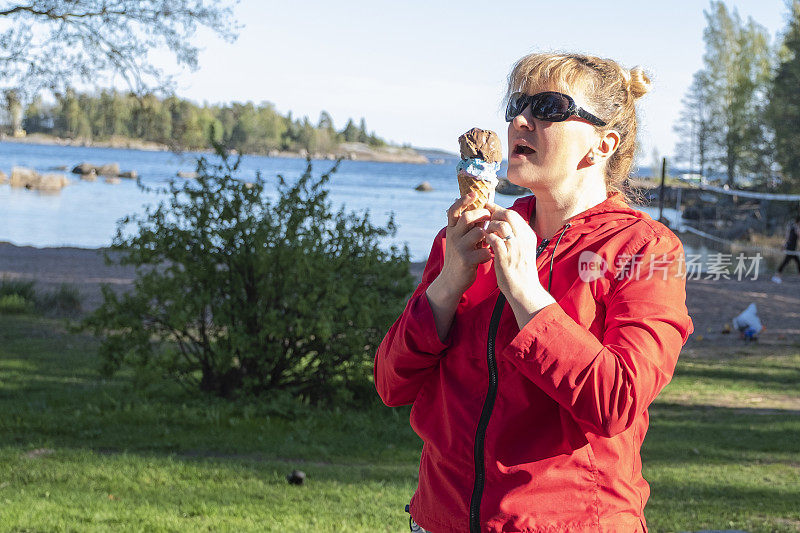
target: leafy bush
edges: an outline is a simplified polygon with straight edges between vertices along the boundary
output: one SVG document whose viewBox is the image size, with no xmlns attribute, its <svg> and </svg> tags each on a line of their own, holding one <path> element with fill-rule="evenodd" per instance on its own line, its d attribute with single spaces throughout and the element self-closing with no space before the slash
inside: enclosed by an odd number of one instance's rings
<svg viewBox="0 0 800 533">
<path fill-rule="evenodd" d="M 110 373 L 124 365 L 167 374 L 185 385 L 227 397 L 242 393 L 258 395 L 280 391 L 315 403 L 373 397 L 370 381 L 372 354 L 389 324 L 398 315 L 412 287 L 407 249 L 380 247 L 381 238 L 395 233 L 392 219 L 385 227 L 374 227 L 367 214 L 333 212 L 325 186 L 339 164 L 318 178 L 313 178 L 310 160 L 304 174 L 293 184 L 278 175 L 276 200 L 267 198 L 267 182 L 259 174 L 252 184 L 234 178 L 239 164 L 222 156 L 219 164 L 198 163 L 199 178 L 194 183 L 170 184 L 168 199 L 141 216 L 122 219 L 111 249 L 119 254 L 119 263 L 138 267 L 133 292 L 120 296 L 104 287 L 104 303 L 83 321 L 83 327 L 102 337 L 101 350 L 105 370 Z M 123 230 L 130 224 L 137 226 L 132 236 Z"/>
<path fill-rule="evenodd" d="M 33 312 L 34 304 L 19 294 L 6 294 L 1 296 L 0 297 L 0 313 L 5 314 L 20 314 Z"/>
<path fill-rule="evenodd" d="M 77 288 L 71 284 L 63 283 L 55 291 L 49 292 L 36 291 L 35 281 L 27 281 L 3 279 L 0 282 L 0 312 L 9 313 L 29 313 L 36 312 L 55 316 L 74 315 L 80 312 L 82 303 L 81 295 Z"/>
<path fill-rule="evenodd" d="M 66 315 L 74 315 L 80 313 L 82 305 L 82 298 L 78 289 L 73 285 L 63 283 L 54 291 L 39 294 L 36 300 L 37 309 L 46 314 L 59 316 Z"/>
<path fill-rule="evenodd" d="M 30 302 L 35 301 L 36 297 L 35 282 L 9 279 L 0 279 L 0 297 L 12 295 L 18 296 Z"/>
</svg>

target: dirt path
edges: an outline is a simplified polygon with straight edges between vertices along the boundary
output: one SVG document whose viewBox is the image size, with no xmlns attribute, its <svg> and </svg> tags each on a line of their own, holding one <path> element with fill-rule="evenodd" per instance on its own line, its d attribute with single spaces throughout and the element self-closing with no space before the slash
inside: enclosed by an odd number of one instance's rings
<svg viewBox="0 0 800 533">
<path fill-rule="evenodd" d="M 756 303 L 760 317 L 767 328 L 758 341 L 762 344 L 785 345 L 800 344 L 800 275 L 791 270 L 784 272 L 784 282 L 779 285 L 769 280 L 773 272 L 761 271 L 757 280 L 687 280 L 687 305 L 695 325 L 695 332 L 686 347 L 687 352 L 696 349 L 707 353 L 708 346 L 727 347 L 741 346 L 743 342 L 736 333 L 722 334 L 723 326 L 752 302 Z M 74 284 L 84 297 L 84 309 L 92 309 L 101 303 L 100 284 L 107 284 L 120 291 L 131 288 L 134 277 L 134 268 L 105 265 L 101 250 L 73 248 L 37 248 L 0 243 L 0 279 L 34 279 L 41 290 L 50 290 L 63 283 Z M 416 262 L 411 269 L 413 274 L 419 278 L 424 265 Z"/>
<path fill-rule="evenodd" d="M 53 248 L 38 248 L 26 246 L 18 246 L 5 242 L 0 242 L 0 279 L 19 280 L 36 280 L 38 290 L 49 291 L 59 287 L 63 282 L 76 286 L 83 297 L 83 308 L 88 310 L 96 308 L 102 301 L 100 290 L 101 284 L 107 284 L 119 291 L 131 289 L 135 275 L 133 267 L 109 266 L 105 264 L 102 249 L 89 249 L 65 247 Z"/>
</svg>

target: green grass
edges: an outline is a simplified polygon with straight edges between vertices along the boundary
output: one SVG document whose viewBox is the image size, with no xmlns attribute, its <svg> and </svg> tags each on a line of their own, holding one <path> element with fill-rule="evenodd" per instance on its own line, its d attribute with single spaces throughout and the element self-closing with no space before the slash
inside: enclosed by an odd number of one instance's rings
<svg viewBox="0 0 800 533">
<path fill-rule="evenodd" d="M 0 322 L 0 531 L 339 531 L 401 532 L 407 523 L 403 507 L 415 489 L 420 443 L 408 426 L 408 409 L 316 410 L 281 397 L 272 401 L 229 402 L 185 391 L 157 377 L 121 374 L 109 380 L 98 377 L 95 340 L 66 333 L 62 321 L 27 315 L 5 315 Z M 699 352 L 681 359 L 676 377 L 651 409 L 651 427 L 643 448 L 644 473 L 653 490 L 645 513 L 652 531 L 689 531 L 703 529 L 743 529 L 754 532 L 799 531 L 800 512 L 800 347 L 775 353 L 754 343 L 720 360 Z M 297 467 L 308 474 L 305 486 L 288 486 L 284 476 Z"/>
</svg>

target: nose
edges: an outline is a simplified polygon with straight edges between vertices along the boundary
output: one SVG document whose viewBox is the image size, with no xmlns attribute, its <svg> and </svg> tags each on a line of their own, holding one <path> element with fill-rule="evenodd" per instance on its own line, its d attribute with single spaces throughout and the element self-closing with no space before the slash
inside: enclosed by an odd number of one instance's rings
<svg viewBox="0 0 800 533">
<path fill-rule="evenodd" d="M 530 105 L 527 105 L 520 114 L 513 118 L 511 124 L 516 129 L 522 129 L 533 130 L 534 126 L 534 122 L 533 118 L 530 114 Z"/>
</svg>

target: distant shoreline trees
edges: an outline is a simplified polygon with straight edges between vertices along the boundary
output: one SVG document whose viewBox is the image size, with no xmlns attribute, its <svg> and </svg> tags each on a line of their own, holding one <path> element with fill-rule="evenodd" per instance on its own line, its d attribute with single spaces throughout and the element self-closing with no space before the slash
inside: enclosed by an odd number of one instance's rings
<svg viewBox="0 0 800 533">
<path fill-rule="evenodd" d="M 198 105 L 190 101 L 173 96 L 160 98 L 153 94 L 139 95 L 111 90 L 102 90 L 96 94 L 80 93 L 68 88 L 63 94 L 56 94 L 55 103 L 44 103 L 40 97 L 35 98 L 26 106 L 22 115 L 22 127 L 29 133 L 41 133 L 65 138 L 101 141 L 122 137 L 164 144 L 176 149 L 186 150 L 211 148 L 212 141 L 243 153 L 265 154 L 273 150 L 315 153 L 333 152 L 342 142 L 361 142 L 373 147 L 386 146 L 386 141 L 367 131 L 366 121 L 362 118 L 358 127 L 351 118 L 338 132 L 329 113 L 322 111 L 316 126 L 306 117 L 295 119 L 290 112 L 285 115 L 278 112 L 272 103 L 233 103 L 221 105 Z"/>
</svg>

